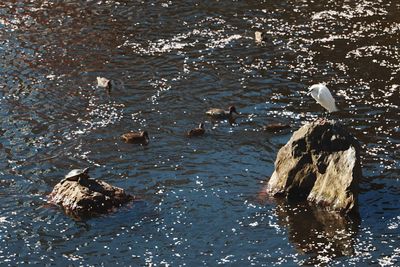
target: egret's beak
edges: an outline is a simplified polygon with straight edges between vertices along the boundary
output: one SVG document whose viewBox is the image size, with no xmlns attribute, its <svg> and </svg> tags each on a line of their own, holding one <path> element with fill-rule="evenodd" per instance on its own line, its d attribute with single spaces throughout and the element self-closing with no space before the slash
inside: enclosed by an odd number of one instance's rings
<svg viewBox="0 0 400 267">
<path fill-rule="evenodd" d="M 311 95 L 312 89 L 309 89 L 307 93 L 307 95 Z"/>
</svg>

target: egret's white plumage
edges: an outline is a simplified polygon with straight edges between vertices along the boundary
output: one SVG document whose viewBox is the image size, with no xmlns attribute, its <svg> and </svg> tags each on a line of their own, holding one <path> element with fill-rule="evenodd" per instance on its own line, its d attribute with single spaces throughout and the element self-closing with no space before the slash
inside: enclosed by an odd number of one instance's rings
<svg viewBox="0 0 400 267">
<path fill-rule="evenodd" d="M 311 95 L 319 104 L 330 112 L 333 112 L 338 111 L 338 108 L 336 107 L 335 100 L 332 96 L 329 90 L 325 85 L 320 83 L 321 84 L 316 84 L 312 85 L 309 89 L 309 92 Z"/>
</svg>

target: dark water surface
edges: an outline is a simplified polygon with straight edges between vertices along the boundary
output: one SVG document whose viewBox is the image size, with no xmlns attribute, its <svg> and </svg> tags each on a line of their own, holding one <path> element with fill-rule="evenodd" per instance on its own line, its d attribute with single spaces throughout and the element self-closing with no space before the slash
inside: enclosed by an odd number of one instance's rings
<svg viewBox="0 0 400 267">
<path fill-rule="evenodd" d="M 0 206 L 0 265 L 38 264 L 42 265 L 77 265 L 190 266 L 225 264 L 231 266 L 295 266 L 299 265 L 366 266 L 398 265 L 400 257 L 399 145 L 400 65 L 400 3 L 396 1 L 143 1 L 70 1 L 2 0 L 0 4 Z M 291 123 L 293 131 L 304 123 L 322 115 L 322 108 L 306 94 L 307 86 L 325 81 L 337 100 L 342 122 L 347 125 L 362 143 L 364 177 L 361 183 L 359 219 L 341 217 L 300 204 L 296 205 L 268 199 L 259 194 L 272 172 L 277 150 L 290 139 L 291 132 L 277 134 L 262 132 L 262 126 L 272 122 Z M 58 209 L 45 206 L 46 196 L 57 182 L 72 168 L 92 166 L 91 175 L 141 196 L 141 200 L 110 215 L 84 221 L 75 221 Z M 233 103 L 242 114 L 234 127 L 225 122 L 214 124 L 203 115 L 209 107 L 227 107 Z M 118 138 L 122 132 L 142 129 L 149 131 L 151 142 L 147 147 L 124 144 Z M 207 132 L 205 137 L 188 139 L 183 134 L 201 121 L 205 121 Z M 96 76 L 111 78 L 115 82 L 111 94 L 96 86 Z M 263 29 L 269 37 L 265 45 L 255 45 L 253 38 L 256 29 Z"/>
</svg>

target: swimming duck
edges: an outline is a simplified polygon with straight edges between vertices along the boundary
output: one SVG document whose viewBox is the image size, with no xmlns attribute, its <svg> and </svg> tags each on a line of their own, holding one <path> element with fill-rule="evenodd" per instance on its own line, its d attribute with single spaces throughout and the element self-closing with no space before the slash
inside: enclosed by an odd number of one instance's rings
<svg viewBox="0 0 400 267">
<path fill-rule="evenodd" d="M 222 109 L 217 108 L 213 108 L 207 111 L 206 114 L 214 119 L 222 120 L 229 119 L 227 120 L 232 120 L 233 118 L 233 113 L 239 114 L 234 106 L 230 106 L 228 111 L 226 111 Z"/>
<path fill-rule="evenodd" d="M 198 128 L 195 128 L 189 131 L 188 131 L 187 135 L 188 137 L 199 136 L 203 135 L 205 132 L 204 123 L 200 123 Z"/>
<path fill-rule="evenodd" d="M 147 145 L 149 142 L 149 137 L 147 131 L 142 131 L 140 132 L 131 132 L 121 135 L 121 139 L 125 142 L 127 143 L 140 144 Z"/>
<path fill-rule="evenodd" d="M 97 77 L 97 82 L 99 87 L 102 87 L 107 89 L 107 91 L 111 91 L 111 89 L 112 85 L 111 80 L 108 79 L 103 77 Z"/>
</svg>

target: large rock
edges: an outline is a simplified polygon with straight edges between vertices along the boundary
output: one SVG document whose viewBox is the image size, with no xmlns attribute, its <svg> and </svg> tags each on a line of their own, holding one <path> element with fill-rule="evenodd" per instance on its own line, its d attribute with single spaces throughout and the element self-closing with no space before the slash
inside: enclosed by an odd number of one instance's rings
<svg viewBox="0 0 400 267">
<path fill-rule="evenodd" d="M 310 202 L 327 208 L 331 210 L 347 213 L 357 206 L 357 201 L 358 181 L 361 176 L 360 157 L 360 146 L 358 142 L 342 125 L 325 120 L 319 120 L 308 123 L 295 132 L 287 144 L 279 150 L 275 163 L 275 170 L 270 179 L 267 186 L 267 192 L 271 195 L 277 196 L 281 195 L 291 199 L 306 199 Z"/>
<path fill-rule="evenodd" d="M 101 213 L 106 213 L 130 201 L 135 199 L 134 196 L 129 195 L 122 189 L 111 185 L 102 181 L 89 178 L 74 181 L 65 179 L 61 180 L 54 188 L 48 198 L 49 203 L 59 205 L 64 208 L 67 214 L 77 217 L 86 217 Z"/>
</svg>

